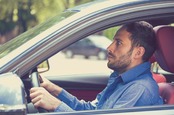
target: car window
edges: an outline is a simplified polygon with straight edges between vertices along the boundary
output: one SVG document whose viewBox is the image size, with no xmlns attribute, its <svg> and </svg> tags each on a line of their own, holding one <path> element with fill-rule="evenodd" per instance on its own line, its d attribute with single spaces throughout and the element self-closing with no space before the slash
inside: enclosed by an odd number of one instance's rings
<svg viewBox="0 0 174 115">
<path fill-rule="evenodd" d="M 96 46 L 100 48 L 102 48 L 106 51 L 107 48 L 111 43 L 116 32 L 120 26 L 116 26 L 118 27 L 113 27 L 99 32 L 89 36 L 72 44 L 60 52 L 48 59 L 50 67 L 50 70 L 42 74 L 47 76 L 56 75 L 61 75 L 84 74 L 103 73 L 110 73 L 113 71 L 107 67 L 107 59 L 99 59 L 96 51 L 95 48 L 90 49 L 86 47 L 89 46 Z M 152 72 L 160 74 L 172 74 L 170 73 L 165 71 L 161 68 L 157 62 L 153 62 L 151 66 Z"/>
<path fill-rule="evenodd" d="M 153 62 L 155 63 L 152 63 L 151 69 L 152 67 L 152 72 L 159 74 L 166 74 L 164 75 L 173 74 L 162 69 L 158 63 L 157 62 Z"/>
<path fill-rule="evenodd" d="M 74 43 L 60 52 L 48 59 L 50 67 L 50 70 L 42 74 L 47 76 L 56 75 L 62 75 L 83 74 L 106 73 L 110 73 L 113 71 L 107 67 L 107 58 L 103 59 L 99 59 L 95 48 L 94 47 L 91 49 L 87 48 L 90 46 L 94 46 L 100 48 L 101 48 L 106 51 L 107 48 L 111 43 L 116 32 L 120 26 L 116 26 L 96 33 Z M 153 62 L 151 66 L 152 72 L 159 74 L 171 74 L 171 73 L 166 71 L 161 68 L 157 62 Z"/>
<path fill-rule="evenodd" d="M 93 46 L 95 44 L 89 39 L 87 37 L 85 43 L 84 41 L 85 45 L 89 46 Z"/>
<path fill-rule="evenodd" d="M 41 24 L 37 26 L 32 29 L 31 29 L 23 34 L 22 34 L 18 36 L 14 39 L 11 40 L 4 44 L 0 46 L 0 59 L 5 56 L 11 52 L 12 52 L 16 49 L 21 46 L 25 43 L 30 40 L 31 41 L 31 45 L 34 41 L 33 39 L 38 35 L 49 28 L 53 26 L 57 23 L 67 18 L 76 13 L 77 12 L 64 12 L 62 13 L 61 14 L 54 17 Z"/>
<path fill-rule="evenodd" d="M 50 66 L 50 70 L 47 72 L 41 74 L 46 76 L 57 75 L 61 75 L 86 74 L 96 74 L 100 73 L 107 74 L 112 72 L 112 70 L 107 67 L 107 60 L 106 55 L 107 55 L 106 51 L 107 47 L 111 44 L 115 31 L 120 27 L 113 27 L 115 28 L 110 28 L 100 32 L 96 33 L 74 43 L 60 52 L 48 59 Z M 90 48 L 86 46 L 95 46 L 95 48 L 93 47 Z"/>
</svg>

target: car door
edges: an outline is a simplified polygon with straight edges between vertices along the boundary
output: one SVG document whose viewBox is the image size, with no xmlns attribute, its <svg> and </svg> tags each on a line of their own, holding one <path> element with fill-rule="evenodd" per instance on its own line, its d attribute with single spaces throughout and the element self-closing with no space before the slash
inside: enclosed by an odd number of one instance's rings
<svg viewBox="0 0 174 115">
<path fill-rule="evenodd" d="M 76 75 L 72 75 L 70 76 L 55 76 L 55 77 L 51 76 L 46 76 L 46 78 L 50 80 L 52 82 L 59 86 L 60 86 L 70 93 L 78 98 L 79 100 L 92 101 L 96 98 L 97 94 L 101 92 L 105 87 L 107 82 L 107 77 L 109 76 L 103 75 L 98 75 L 94 76 L 88 75 L 83 76 L 83 75 L 80 76 Z M 61 80 L 56 77 L 61 77 L 63 78 Z M 90 80 L 85 80 L 88 79 Z"/>
</svg>

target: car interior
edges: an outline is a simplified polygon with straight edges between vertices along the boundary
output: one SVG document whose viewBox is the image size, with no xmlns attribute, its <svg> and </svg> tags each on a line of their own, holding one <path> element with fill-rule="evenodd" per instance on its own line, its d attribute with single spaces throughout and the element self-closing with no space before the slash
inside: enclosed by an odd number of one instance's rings
<svg viewBox="0 0 174 115">
<path fill-rule="evenodd" d="M 164 26 L 158 26 L 154 28 L 157 40 L 158 47 L 155 53 L 156 59 L 160 66 L 162 68 L 166 71 L 173 73 L 174 71 L 173 53 L 174 45 L 173 46 L 174 41 L 173 36 L 174 38 L 174 27 L 166 25 L 162 25 Z M 159 85 L 159 90 L 160 94 L 163 98 L 164 100 L 164 104 L 174 104 L 174 84 L 171 82 L 167 83 L 164 79 L 164 82 L 158 83 Z"/>
<path fill-rule="evenodd" d="M 173 62 L 174 57 L 173 53 L 174 45 L 173 46 L 174 41 L 173 36 L 174 38 L 174 26 L 171 26 L 170 24 L 171 22 L 167 20 L 163 21 L 164 20 L 159 20 L 156 22 L 161 22 L 163 25 L 156 23 L 154 22 L 156 21 L 148 21 L 154 26 L 154 30 L 155 32 L 158 45 L 156 51 L 149 61 L 152 63 L 152 69 L 154 65 L 155 66 L 161 66 L 159 67 L 168 73 L 161 73 L 157 71 L 152 71 L 153 78 L 155 79 L 159 86 L 159 92 L 162 97 L 164 101 L 164 104 L 169 105 L 173 105 L 174 103 L 174 82 L 173 84 L 174 78 L 174 68 L 174 60 Z M 83 84 L 83 82 L 79 84 L 76 84 L 79 82 L 64 82 L 61 78 L 56 80 L 51 78 L 48 80 L 50 80 L 56 84 L 57 84 L 65 89 L 69 92 L 74 95 L 79 99 L 83 99 L 87 101 L 90 101 L 95 98 L 93 97 L 103 89 L 105 85 L 91 84 Z M 24 80 L 25 83 L 24 83 L 27 88 L 25 89 L 30 89 L 27 87 L 31 87 L 29 82 Z M 91 93 L 92 89 L 90 89 L 90 87 L 96 87 L 99 89 L 95 90 L 94 88 L 95 92 Z M 86 90 L 84 88 L 83 90 L 79 90 L 82 86 L 87 87 L 89 88 Z M 85 98 L 86 94 L 91 94 L 86 97 Z M 66 87 L 65 84 L 67 85 L 68 84 L 70 86 Z M 96 79 L 93 79 L 93 81 L 96 81 Z M 72 74 L 69 78 L 73 76 Z M 28 99 L 30 102 L 29 96 Z M 87 77 L 90 79 L 87 75 L 86 79 Z M 160 26 L 157 25 L 162 25 Z M 71 89 L 72 87 L 72 91 Z"/>
</svg>

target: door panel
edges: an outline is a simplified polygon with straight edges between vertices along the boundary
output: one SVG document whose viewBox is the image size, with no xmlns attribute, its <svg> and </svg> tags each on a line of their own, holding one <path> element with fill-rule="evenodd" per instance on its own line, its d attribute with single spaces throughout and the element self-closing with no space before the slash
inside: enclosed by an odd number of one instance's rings
<svg viewBox="0 0 174 115">
<path fill-rule="evenodd" d="M 107 83 L 108 77 L 108 75 L 104 76 L 106 75 L 85 75 L 79 76 L 81 75 L 76 76 L 75 75 L 71 76 L 53 76 L 46 76 L 50 81 L 60 86 L 70 93 L 75 96 L 80 100 L 82 99 L 86 101 L 91 101 L 95 99 L 97 94 L 102 91 L 105 87 Z"/>
</svg>

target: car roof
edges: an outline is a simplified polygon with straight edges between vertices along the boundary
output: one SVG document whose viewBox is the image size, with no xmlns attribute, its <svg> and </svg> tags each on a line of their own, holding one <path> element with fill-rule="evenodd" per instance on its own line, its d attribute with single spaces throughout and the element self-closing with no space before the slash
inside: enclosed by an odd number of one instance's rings
<svg viewBox="0 0 174 115">
<path fill-rule="evenodd" d="M 107 10 L 116 9 L 120 9 L 130 7 L 128 8 L 132 7 L 132 8 L 136 6 L 143 6 L 145 4 L 154 4 L 159 3 L 161 4 L 157 4 L 160 6 L 163 2 L 167 3 L 172 1 L 174 0 L 95 0 L 95 1 L 84 4 L 70 8 L 64 11 L 67 12 L 65 11 L 76 12 L 84 12 L 90 14 L 92 12 L 94 13 L 95 11 L 98 12 L 103 9 L 109 9 Z M 151 20 L 145 20 L 154 26 L 161 24 L 167 24 L 165 25 L 169 24 L 174 21 L 174 18 L 170 18 L 170 19 Z M 165 8 L 165 6 L 162 6 L 163 7 Z"/>
</svg>

